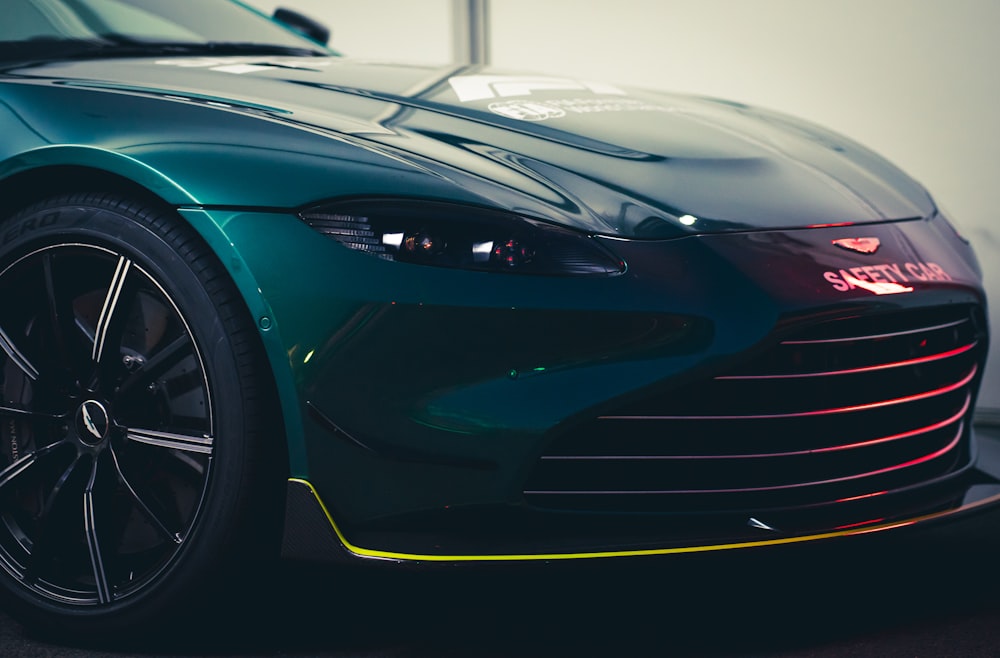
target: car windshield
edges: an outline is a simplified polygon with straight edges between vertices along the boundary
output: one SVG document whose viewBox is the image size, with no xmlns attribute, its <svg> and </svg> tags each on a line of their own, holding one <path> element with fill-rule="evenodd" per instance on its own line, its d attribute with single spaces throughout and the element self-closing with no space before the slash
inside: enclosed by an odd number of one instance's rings
<svg viewBox="0 0 1000 658">
<path fill-rule="evenodd" d="M 238 54 L 260 52 L 284 54 L 329 55 L 331 51 L 278 25 L 265 16 L 233 0 L 3 0 L 3 16 L 0 20 L 0 61 L 53 58 L 180 54 L 207 52 Z"/>
</svg>

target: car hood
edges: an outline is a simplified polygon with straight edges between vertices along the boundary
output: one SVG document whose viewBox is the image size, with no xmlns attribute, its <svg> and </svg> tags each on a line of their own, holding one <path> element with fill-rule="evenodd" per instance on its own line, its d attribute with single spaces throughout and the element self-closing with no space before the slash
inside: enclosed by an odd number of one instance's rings
<svg viewBox="0 0 1000 658">
<path fill-rule="evenodd" d="M 682 233 L 784 228 L 908 219 L 932 214 L 933 202 L 919 185 L 880 157 L 840 135 L 775 112 L 717 100 L 647 91 L 570 78 L 505 73 L 474 67 L 435 68 L 371 63 L 342 58 L 220 57 L 168 57 L 47 63 L 7 73 L 120 92 L 199 99 L 313 131 L 349 135 L 402 157 L 417 159 L 423 167 L 457 172 L 479 182 L 476 193 L 487 202 L 538 214 L 543 206 L 548 217 L 592 232 L 627 237 L 668 237 Z M 527 201 L 511 202 L 511 190 Z"/>
</svg>

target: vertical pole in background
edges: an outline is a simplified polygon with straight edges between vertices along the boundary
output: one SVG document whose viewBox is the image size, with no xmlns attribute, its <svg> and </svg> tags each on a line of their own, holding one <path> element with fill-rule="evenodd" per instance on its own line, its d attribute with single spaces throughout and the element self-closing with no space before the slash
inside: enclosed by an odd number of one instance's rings
<svg viewBox="0 0 1000 658">
<path fill-rule="evenodd" d="M 456 63 L 467 64 L 486 65 L 490 63 L 489 22 L 489 0 L 452 0 L 453 30 L 453 55 Z"/>
</svg>

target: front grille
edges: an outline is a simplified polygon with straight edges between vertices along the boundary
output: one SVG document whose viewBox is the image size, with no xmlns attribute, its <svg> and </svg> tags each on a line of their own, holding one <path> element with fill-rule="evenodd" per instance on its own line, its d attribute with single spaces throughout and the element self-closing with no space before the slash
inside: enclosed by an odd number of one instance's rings
<svg viewBox="0 0 1000 658">
<path fill-rule="evenodd" d="M 553 440 L 527 480 L 524 493 L 529 503 L 547 508 L 625 511 L 728 511 L 768 508 L 793 508 L 870 497 L 942 479 L 969 463 L 967 431 L 978 374 L 985 351 L 985 337 L 972 308 L 947 308 L 832 320 L 793 332 L 740 367 L 705 381 L 649 397 L 596 418 Z"/>
</svg>

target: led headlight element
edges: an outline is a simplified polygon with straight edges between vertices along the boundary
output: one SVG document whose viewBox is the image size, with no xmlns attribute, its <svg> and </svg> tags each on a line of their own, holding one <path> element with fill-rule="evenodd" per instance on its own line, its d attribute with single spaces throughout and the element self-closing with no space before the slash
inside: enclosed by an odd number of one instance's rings
<svg viewBox="0 0 1000 658">
<path fill-rule="evenodd" d="M 587 235 L 564 228 L 502 212 L 444 204 L 405 203 L 377 201 L 323 206 L 305 211 L 300 215 L 310 226 L 347 247 L 385 260 L 442 267 L 536 275 L 610 275 L 622 272 L 625 265 Z"/>
</svg>

